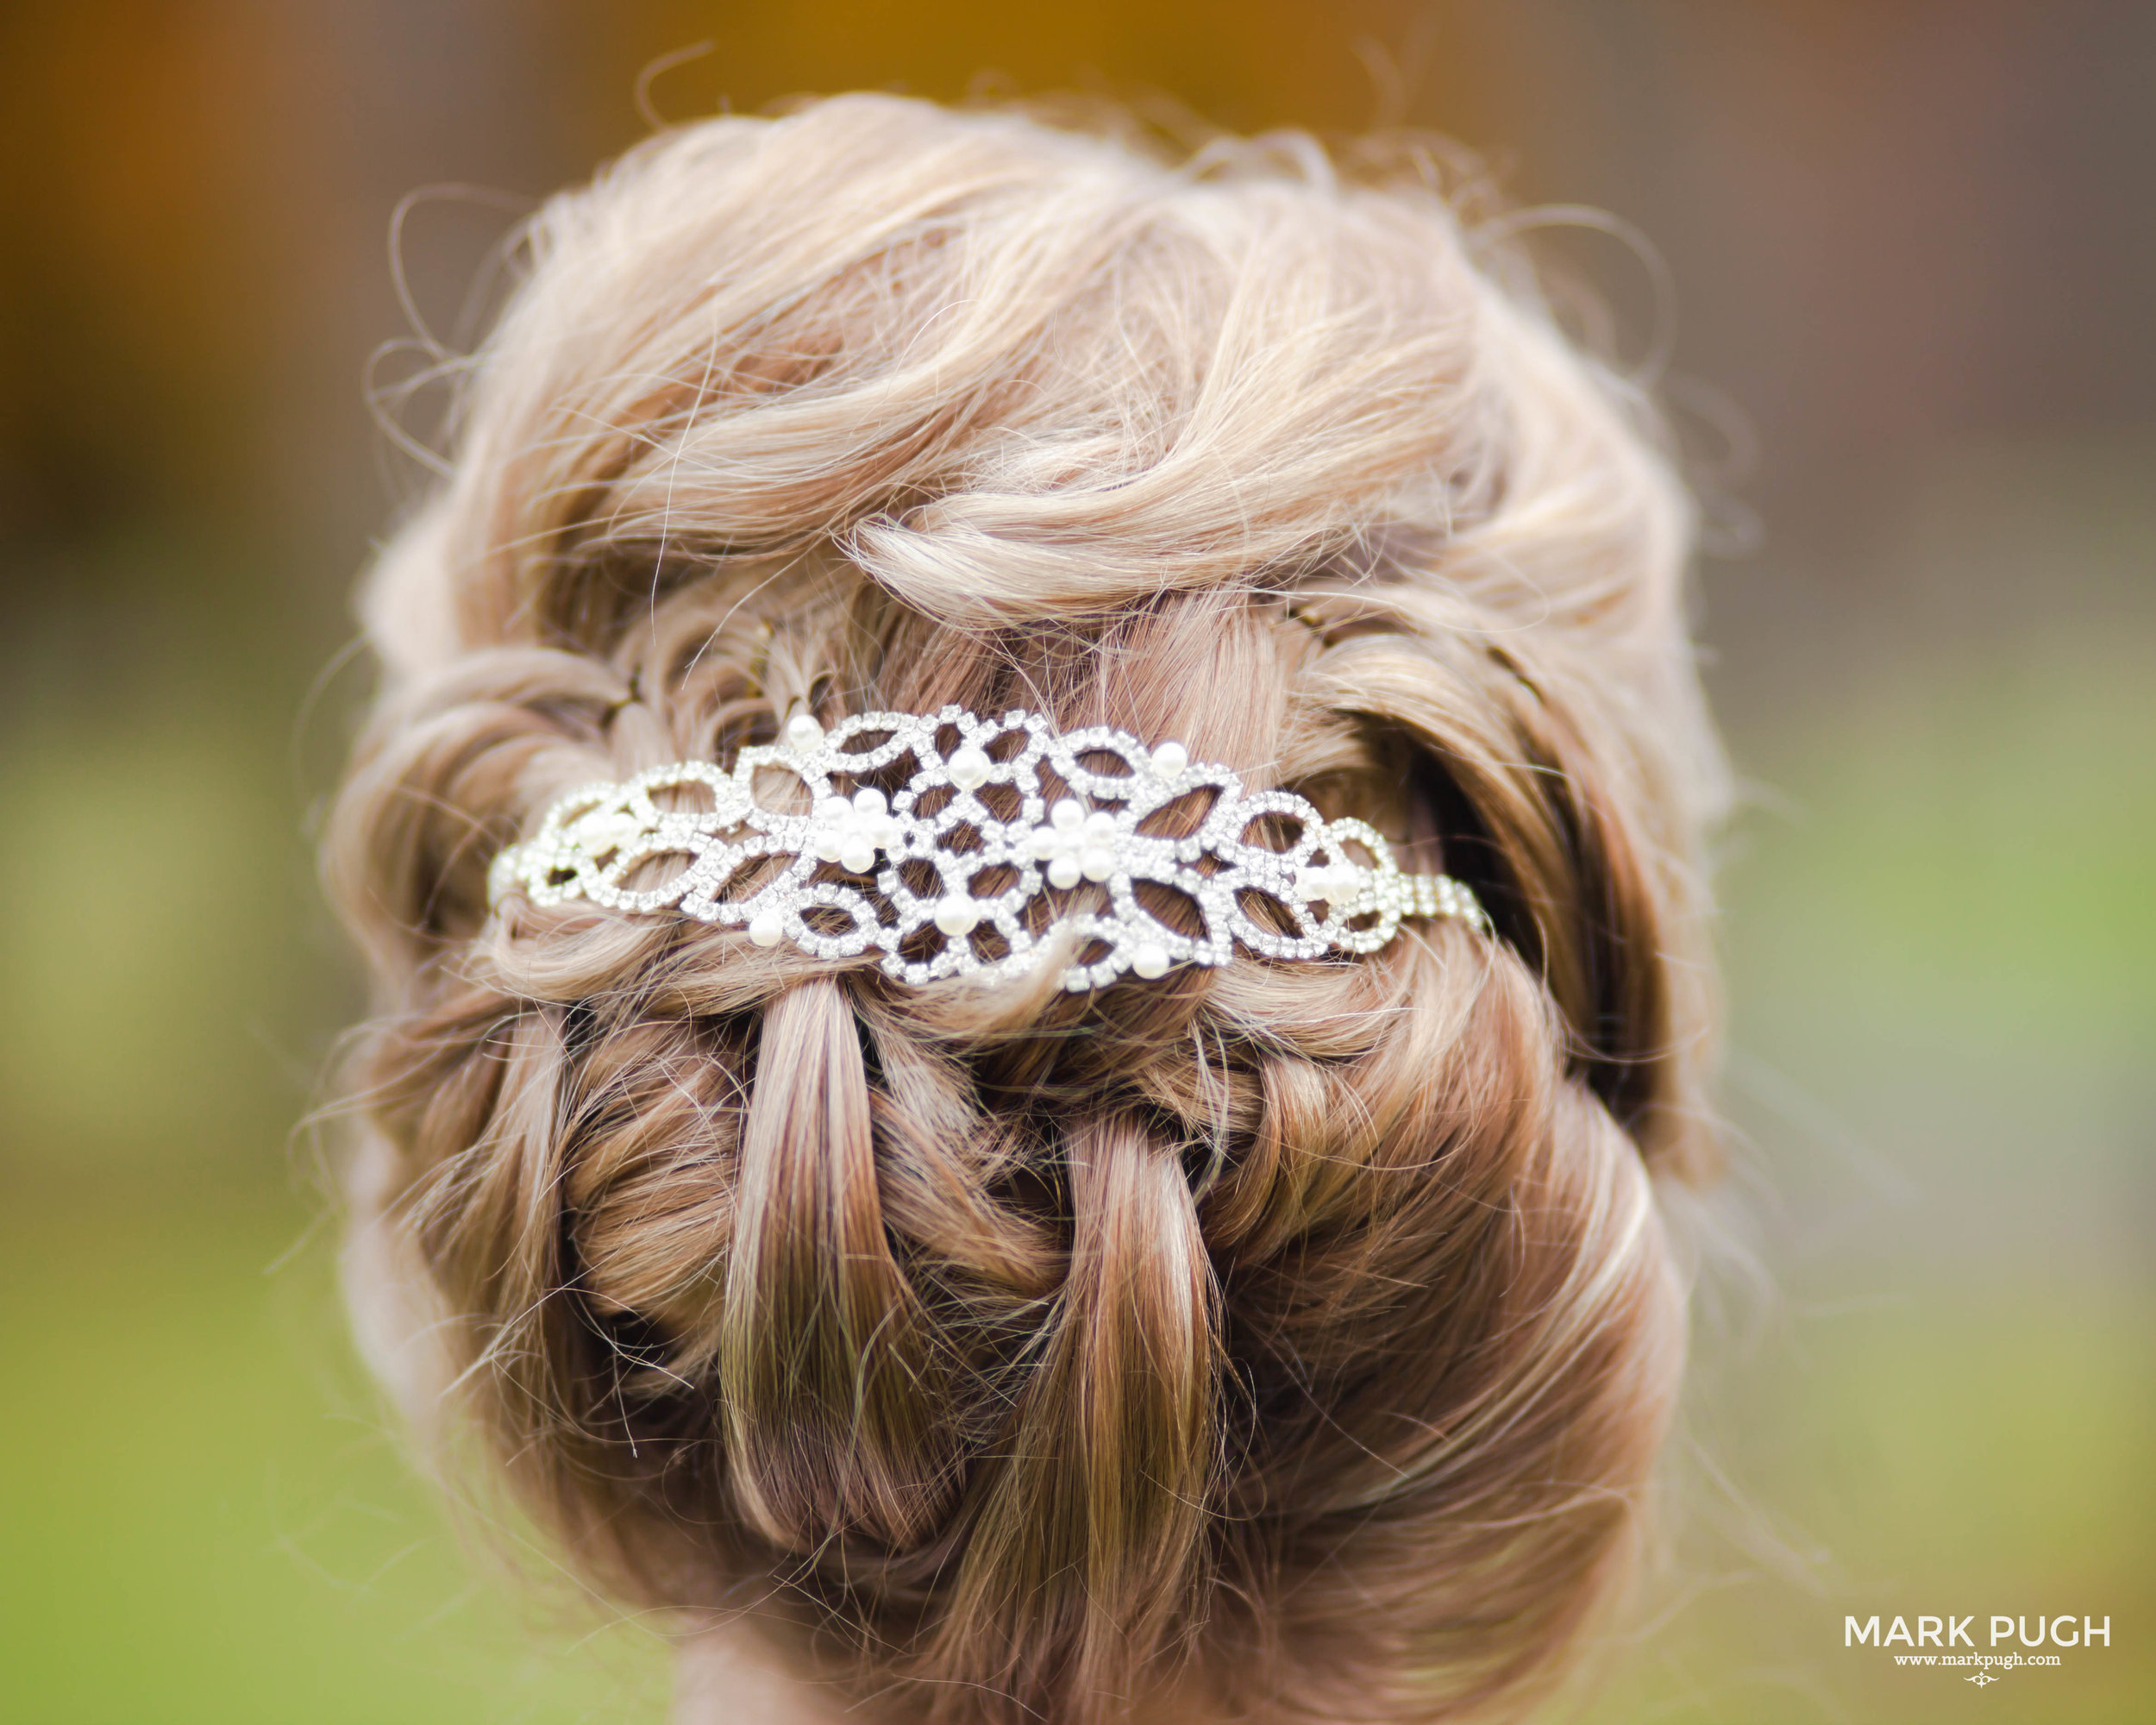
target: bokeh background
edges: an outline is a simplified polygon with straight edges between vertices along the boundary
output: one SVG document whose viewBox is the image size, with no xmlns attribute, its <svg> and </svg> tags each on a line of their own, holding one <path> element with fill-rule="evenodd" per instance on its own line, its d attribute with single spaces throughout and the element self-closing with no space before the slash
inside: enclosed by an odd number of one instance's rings
<svg viewBox="0 0 2156 1725">
<path fill-rule="evenodd" d="M 1623 361 L 1660 369 L 1709 511 L 1701 593 L 1711 683 L 1747 794 L 1724 862 L 1735 1161 L 1701 1319 L 1702 1368 L 1677 1465 L 1671 1553 L 1650 1622 L 1581 1707 L 1594 1722 L 2156 1719 L 2156 7 L 2092 1 L 1123 0 L 1024 7 L 969 0 L 18 0 L 0 12 L 0 1716 L 20 1722 L 656 1722 L 668 1691 L 657 1636 L 578 1599 L 495 1512 L 420 1487 L 343 1339 L 305 1114 L 356 988 L 313 887 L 308 834 L 367 681 L 349 656 L 348 583 L 415 481 L 367 406 L 412 373 L 400 338 L 465 339 L 490 258 L 517 214 L 654 123 L 837 88 L 1104 92 L 1237 128 L 1431 126 L 1484 154 L 1517 201 L 1603 211 L 1545 217 L 1545 254 L 1601 294 Z M 1984 1690 L 1842 1644 L 1845 1614 L 2108 1615 L 2113 1642 Z"/>
</svg>

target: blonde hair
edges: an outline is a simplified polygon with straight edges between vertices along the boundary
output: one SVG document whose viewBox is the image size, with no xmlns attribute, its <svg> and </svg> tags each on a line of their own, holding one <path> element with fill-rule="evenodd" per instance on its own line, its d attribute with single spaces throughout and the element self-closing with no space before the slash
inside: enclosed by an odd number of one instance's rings
<svg viewBox="0 0 2156 1725">
<path fill-rule="evenodd" d="M 1300 137 L 1214 145 L 1185 163 L 1025 117 L 858 95 L 662 135 L 530 222 L 523 280 L 467 380 L 447 482 L 382 555 L 365 607 L 386 679 L 326 841 L 333 891 L 373 966 L 380 1013 L 360 1042 L 357 1285 L 385 1369 L 454 1407 L 581 1572 L 624 1599 L 687 1613 L 749 1609 L 812 1668 L 899 1713 L 951 1721 L 1098 1721 L 1175 1695 L 1238 1716 L 1417 1720 L 1514 1711 L 1547 1690 L 1627 1571 L 1683 1353 L 1683 1302 L 1652 1177 L 1708 1170 L 1701 1084 L 1710 1015 L 1695 855 L 1720 792 L 1682 615 L 1689 513 L 1639 400 L 1562 338 L 1516 268 L 1418 174 L 1356 175 Z M 705 924 L 486 899 L 487 862 L 566 787 L 772 739 L 788 712 L 931 711 L 950 701 L 1120 726 L 1377 824 L 1415 866 L 1472 882 L 1499 932 L 1429 921 L 1363 959 L 1188 969 L 1100 991 L 904 986 Z"/>
</svg>

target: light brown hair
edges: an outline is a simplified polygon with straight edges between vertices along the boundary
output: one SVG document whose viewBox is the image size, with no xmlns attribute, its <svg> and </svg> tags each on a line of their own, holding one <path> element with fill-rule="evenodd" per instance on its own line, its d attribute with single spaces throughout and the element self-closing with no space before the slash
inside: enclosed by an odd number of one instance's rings
<svg viewBox="0 0 2156 1725">
<path fill-rule="evenodd" d="M 1708 1169 L 1702 1082 L 1710 1012 L 1695 856 L 1720 793 L 1682 615 L 1689 514 L 1642 403 L 1562 338 L 1520 271 L 1401 155 L 1381 173 L 1291 138 L 1215 145 L 1185 162 L 1020 116 L 856 96 L 660 135 L 530 223 L 523 279 L 467 379 L 448 479 L 385 553 L 366 598 L 385 684 L 335 811 L 326 862 L 379 994 L 351 1077 L 364 1121 L 354 1282 L 382 1363 L 426 1412 L 451 1406 L 584 1575 L 626 1600 L 689 1613 L 750 1609 L 812 1667 L 905 1716 L 1095 1722 L 1173 1694 L 1236 1717 L 1422 1720 L 1516 1710 L 1547 1689 L 1627 1571 L 1683 1355 L 1683 1302 L 1654 1184 Z M 1085 995 L 958 982 L 919 989 L 687 919 L 486 900 L 487 862 L 568 787 L 772 739 L 789 712 L 931 711 L 949 701 L 1119 726 L 1377 824 L 1414 865 L 1470 881 L 1498 931 L 1423 921 L 1365 958 L 1188 969 Z"/>
</svg>

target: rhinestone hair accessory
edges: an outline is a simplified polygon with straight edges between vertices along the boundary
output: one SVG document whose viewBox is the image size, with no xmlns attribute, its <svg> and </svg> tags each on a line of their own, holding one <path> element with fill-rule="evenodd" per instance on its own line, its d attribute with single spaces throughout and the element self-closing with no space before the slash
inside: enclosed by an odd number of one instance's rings
<svg viewBox="0 0 2156 1725">
<path fill-rule="evenodd" d="M 843 960 L 875 951 L 887 975 L 914 985 L 958 975 L 999 982 L 1031 970 L 1051 944 L 1071 938 L 1061 984 L 1074 993 L 1105 987 L 1126 973 L 1156 979 L 1177 964 L 1222 965 L 1238 945 L 1272 960 L 1306 960 L 1382 948 L 1406 918 L 1453 918 L 1488 933 L 1490 923 L 1470 888 L 1449 876 L 1403 874 L 1382 835 L 1359 819 L 1326 820 L 1308 800 L 1282 791 L 1248 792 L 1231 768 L 1194 762 L 1178 742 L 1149 746 L 1124 731 L 1100 727 L 1059 734 L 1043 717 L 1017 709 L 987 719 L 953 705 L 931 716 L 879 712 L 849 717 L 827 731 L 805 712 L 789 718 L 780 743 L 743 748 L 730 769 L 700 761 L 655 767 L 625 782 L 588 785 L 557 800 L 532 837 L 498 855 L 488 875 L 492 904 L 514 889 L 540 906 L 579 900 L 636 913 L 669 913 L 745 931 L 759 947 L 790 943 L 820 959 Z M 757 779 L 790 774 L 807 790 L 811 813 L 782 812 L 756 801 Z M 1072 894 L 1087 882 L 1105 891 L 1045 920 L 1028 912 L 1037 898 Z M 1187 837 L 1155 832 L 1162 812 L 1185 802 L 1205 812 Z M 671 880 L 642 890 L 624 883 L 655 858 L 683 859 Z M 1176 896 L 1195 908 L 1201 932 L 1185 934 L 1156 913 Z M 909 763 L 903 786 L 889 793 L 861 781 L 873 775 L 889 783 Z"/>
</svg>

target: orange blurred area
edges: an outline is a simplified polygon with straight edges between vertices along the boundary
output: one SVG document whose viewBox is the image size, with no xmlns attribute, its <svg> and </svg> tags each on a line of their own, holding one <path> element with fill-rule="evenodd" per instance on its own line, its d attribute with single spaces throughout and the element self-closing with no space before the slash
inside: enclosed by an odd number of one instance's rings
<svg viewBox="0 0 2156 1725">
<path fill-rule="evenodd" d="M 0 1446 L 0 1716 L 13 1722 L 661 1719 L 668 1690 L 661 1635 L 576 1595 L 498 1505 L 420 1484 L 342 1335 L 310 1109 L 360 991 L 312 880 L 310 831 L 365 691 L 347 600 L 371 543 L 427 480 L 379 421 L 425 444 L 441 413 L 413 339 L 471 340 L 517 215 L 657 125 L 811 91 L 886 87 L 943 98 L 1074 91 L 1127 102 L 1169 128 L 1433 129 L 1482 155 L 1558 273 L 1606 308 L 1586 333 L 1660 382 L 1703 505 L 1701 615 L 1710 684 L 1748 791 L 1723 861 L 1735 1165 L 1702 1266 L 1696 1394 L 1670 1474 L 1670 1550 L 1640 1617 L 1576 1707 L 1595 1722 L 2140 1721 L 2156 1716 L 2156 9 L 2141 4 L 1679 0 L 1159 0 L 1052 7 L 695 0 L 25 0 L 0 14 L 0 1355 L 10 1411 Z M 1845 1641 L 1845 1618 L 2042 1613 L 2110 1618 L 2112 1640 L 1983 1685 Z"/>
</svg>

